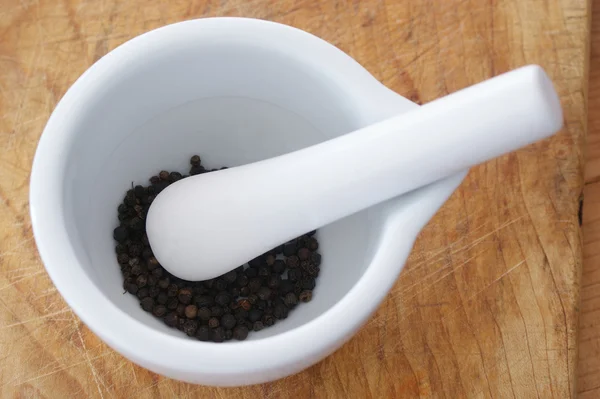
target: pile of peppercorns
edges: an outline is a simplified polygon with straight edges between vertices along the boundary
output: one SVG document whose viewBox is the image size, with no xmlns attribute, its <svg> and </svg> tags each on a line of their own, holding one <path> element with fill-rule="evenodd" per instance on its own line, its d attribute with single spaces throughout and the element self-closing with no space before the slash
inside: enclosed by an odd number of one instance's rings
<svg viewBox="0 0 600 399">
<path fill-rule="evenodd" d="M 174 276 L 162 267 L 154 256 L 145 231 L 146 214 L 154 198 L 170 184 L 188 176 L 175 172 L 162 171 L 156 176 L 151 177 L 149 186 L 138 185 L 127 191 L 124 201 L 118 207 L 119 226 L 114 229 L 113 236 L 118 243 L 116 247 L 117 259 L 124 279 L 123 286 L 125 290 L 139 299 L 142 309 L 163 320 L 166 325 L 176 328 L 202 341 L 222 342 L 232 339 L 245 340 L 250 331 L 259 331 L 274 324 L 278 320 L 286 319 L 289 312 L 300 302 L 310 302 L 320 269 L 321 255 L 317 252 L 319 245 L 313 231 L 276 248 L 217 278 L 195 282 L 183 280 Z M 202 166 L 200 157 L 196 155 L 191 158 L 190 176 L 215 171 L 206 169 Z"/>
</svg>

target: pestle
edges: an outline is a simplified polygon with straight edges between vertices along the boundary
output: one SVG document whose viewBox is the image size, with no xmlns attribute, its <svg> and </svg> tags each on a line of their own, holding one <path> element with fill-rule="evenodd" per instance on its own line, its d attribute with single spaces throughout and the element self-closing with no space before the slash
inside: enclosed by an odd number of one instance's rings
<svg viewBox="0 0 600 399">
<path fill-rule="evenodd" d="M 202 280 L 216 277 L 291 239 L 374 205 L 547 137 L 561 129 L 563 120 L 559 99 L 549 78 L 539 66 L 529 65 L 495 77 L 426 104 L 414 110 L 310 147 L 269 159 L 207 174 L 192 176 L 169 186 L 156 197 L 147 214 L 147 234 L 156 258 L 172 274 L 188 280 Z"/>
</svg>

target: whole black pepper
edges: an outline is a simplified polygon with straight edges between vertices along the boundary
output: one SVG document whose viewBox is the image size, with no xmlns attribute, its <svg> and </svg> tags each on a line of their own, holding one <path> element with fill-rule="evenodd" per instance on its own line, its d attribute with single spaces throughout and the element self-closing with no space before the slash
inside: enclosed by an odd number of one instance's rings
<svg viewBox="0 0 600 399">
<path fill-rule="evenodd" d="M 302 273 L 300 269 L 291 269 L 289 270 L 288 271 L 288 280 L 292 282 L 295 282 L 301 279 L 302 277 Z"/>
<path fill-rule="evenodd" d="M 230 302 L 232 298 L 231 297 L 228 293 L 224 292 L 219 292 L 215 297 L 215 303 L 216 303 L 221 306 L 227 306 Z"/>
<path fill-rule="evenodd" d="M 287 318 L 288 314 L 288 308 L 283 304 L 278 304 L 278 305 L 274 307 L 273 314 L 276 318 L 281 320 Z"/>
<path fill-rule="evenodd" d="M 256 278 L 256 277 L 250 280 L 248 284 L 248 287 L 251 293 L 255 293 L 261 288 L 262 284 L 262 282 L 260 278 Z"/>
<path fill-rule="evenodd" d="M 193 296 L 192 289 L 187 287 L 179 290 L 178 294 L 178 298 L 181 303 L 185 304 L 189 304 L 191 301 Z"/>
<path fill-rule="evenodd" d="M 308 290 L 304 290 L 306 291 L 302 291 L 299 296 L 299 300 L 302 302 L 310 302 L 312 299 L 312 291 Z"/>
<path fill-rule="evenodd" d="M 272 292 L 270 288 L 263 286 L 257 291 L 257 294 L 258 298 L 265 301 L 269 299 L 271 295 Z"/>
<path fill-rule="evenodd" d="M 290 256 L 286 259 L 286 266 L 291 269 L 297 268 L 299 265 L 300 260 L 299 260 L 298 256 L 294 255 Z"/>
<path fill-rule="evenodd" d="M 164 305 L 160 304 L 159 304 L 155 306 L 154 307 L 152 311 L 153 315 L 157 317 L 161 317 L 165 315 L 167 311 L 167 309 Z"/>
<path fill-rule="evenodd" d="M 200 320 L 204 321 L 208 321 L 212 315 L 210 309 L 206 307 L 200 307 L 197 312 L 197 316 Z"/>
<path fill-rule="evenodd" d="M 185 281 L 173 276 L 161 266 L 152 251 L 145 229 L 145 219 L 151 204 L 156 196 L 169 185 L 187 177 L 176 171 L 163 171 L 150 178 L 150 185 L 137 185 L 128 190 L 117 210 L 120 225 L 113 230 L 113 237 L 116 241 L 115 252 L 122 276 L 125 291 L 137 296 L 141 307 L 158 318 L 162 318 L 166 324 L 202 341 L 222 342 L 233 338 L 242 340 L 246 338 L 249 331 L 259 331 L 274 324 L 277 319 L 285 319 L 290 311 L 300 302 L 309 302 L 320 271 L 321 256 L 317 251 L 319 247 L 314 230 L 262 254 L 249 262 L 217 278 L 198 282 Z M 212 172 L 219 169 L 208 169 L 203 166 L 199 155 L 190 158 L 190 175 Z"/>
<path fill-rule="evenodd" d="M 198 309 L 197 306 L 192 304 L 193 305 L 187 305 L 185 308 L 185 316 L 189 319 L 194 319 L 196 318 L 198 313 Z"/>
<path fill-rule="evenodd" d="M 150 297 L 144 297 L 140 302 L 142 309 L 148 312 L 152 311 L 154 307 L 155 302 L 153 301 L 155 300 Z"/>
<path fill-rule="evenodd" d="M 253 331 L 257 332 L 262 330 L 263 328 L 264 330 L 264 325 L 262 321 L 255 321 L 253 324 Z"/>
<path fill-rule="evenodd" d="M 213 342 L 222 342 L 226 339 L 226 335 L 225 330 L 223 327 L 217 327 L 212 330 L 212 338 Z"/>
<path fill-rule="evenodd" d="M 255 322 L 261 319 L 263 312 L 257 309 L 253 309 L 248 312 L 248 320 L 252 322 Z"/>
<path fill-rule="evenodd" d="M 161 278 L 158 280 L 158 284 L 159 288 L 163 289 L 167 289 L 169 287 L 170 283 L 170 279 L 167 277 L 163 278 Z"/>
<path fill-rule="evenodd" d="M 220 323 L 219 319 L 216 317 L 211 317 L 208 321 L 208 326 L 213 329 L 219 327 Z"/>
<path fill-rule="evenodd" d="M 209 341 L 210 339 L 211 334 L 211 330 L 206 326 L 199 326 L 196 332 L 196 337 L 201 341 Z"/>
<path fill-rule="evenodd" d="M 245 340 L 247 337 L 249 332 L 247 327 L 245 326 L 238 326 L 233 329 L 233 338 L 237 340 Z"/>
<path fill-rule="evenodd" d="M 221 318 L 220 323 L 224 328 L 229 330 L 230 329 L 234 328 L 237 322 L 235 317 L 231 314 L 224 314 Z"/>
<path fill-rule="evenodd" d="M 234 270 L 233 270 L 223 275 L 223 280 L 229 284 L 231 284 L 235 282 L 237 278 L 237 272 Z"/>
<path fill-rule="evenodd" d="M 167 289 L 167 295 L 171 297 L 176 297 L 179 291 L 179 287 L 175 284 L 170 284 Z"/>
<path fill-rule="evenodd" d="M 286 267 L 286 265 L 284 261 L 279 259 L 275 261 L 272 267 L 272 271 L 275 273 L 280 275 L 281 274 L 285 271 Z"/>
<path fill-rule="evenodd" d="M 174 297 L 170 297 L 167 302 L 166 305 L 169 310 L 175 310 L 177 307 L 179 303 L 178 300 Z"/>
<path fill-rule="evenodd" d="M 322 256 L 318 253 L 317 252 L 313 252 L 311 255 L 310 260 L 311 263 L 318 267 L 319 266 L 321 265 Z"/>
<path fill-rule="evenodd" d="M 247 286 L 249 281 L 249 278 L 244 274 L 239 274 L 236 279 L 236 281 L 237 285 L 241 288 Z"/>
<path fill-rule="evenodd" d="M 165 292 L 160 292 L 157 296 L 157 297 L 156 301 L 160 304 L 164 305 L 167 303 L 168 299 L 169 298 Z"/>
<path fill-rule="evenodd" d="M 298 304 L 298 297 L 292 292 L 290 292 L 286 294 L 284 298 L 284 302 L 287 307 L 292 308 Z"/>
<path fill-rule="evenodd" d="M 179 319 L 177 315 L 175 313 L 171 312 L 172 313 L 168 313 L 164 318 L 164 323 L 171 327 L 176 327 L 178 324 Z"/>
<path fill-rule="evenodd" d="M 219 317 L 222 316 L 225 312 L 224 310 L 221 306 L 215 305 L 211 307 L 211 315 L 215 317 Z"/>
<path fill-rule="evenodd" d="M 300 261 L 308 260 L 310 256 L 310 250 L 307 248 L 304 247 L 299 249 L 297 254 Z"/>
<path fill-rule="evenodd" d="M 184 324 L 183 329 L 184 333 L 185 333 L 189 336 L 193 336 L 195 335 L 198 328 L 198 322 L 194 320 L 186 320 Z"/>
</svg>

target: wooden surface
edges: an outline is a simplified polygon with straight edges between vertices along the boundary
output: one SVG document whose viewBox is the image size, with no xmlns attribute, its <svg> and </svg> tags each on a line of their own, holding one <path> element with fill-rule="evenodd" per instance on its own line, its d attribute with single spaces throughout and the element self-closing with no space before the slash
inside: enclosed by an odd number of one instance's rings
<svg viewBox="0 0 600 399">
<path fill-rule="evenodd" d="M 523 0 L 353 1 L 254 1 L 129 0 L 0 0 L 0 327 L 0 397 L 112 398 L 139 397 L 230 397 L 237 398 L 278 397 L 381 398 L 385 397 L 570 398 L 576 393 L 577 323 L 581 261 L 581 234 L 577 218 L 579 199 L 582 189 L 583 149 L 586 127 L 587 50 L 590 11 L 588 0 Z M 393 290 L 371 321 L 340 351 L 302 373 L 265 385 L 231 389 L 216 389 L 181 383 L 150 373 L 123 358 L 96 338 L 68 308 L 49 280 L 36 253 L 28 213 L 28 180 L 35 144 L 53 107 L 69 86 L 90 64 L 119 44 L 151 28 L 189 18 L 219 15 L 238 15 L 275 20 L 307 30 L 331 42 L 354 57 L 387 86 L 417 102 L 425 102 L 529 62 L 542 64 L 555 83 L 565 110 L 566 129 L 552 139 L 475 168 L 419 238 L 407 266 Z M 580 384 L 588 384 L 586 377 L 579 377 Z"/>
<path fill-rule="evenodd" d="M 589 83 L 589 101 L 588 136 L 586 152 L 585 182 L 583 216 L 583 236 L 584 240 L 583 255 L 583 269 L 581 285 L 581 298 L 579 328 L 579 355 L 577 384 L 580 399 L 595 399 L 600 397 L 600 111 L 600 0 L 594 0 L 593 5 Z"/>
</svg>

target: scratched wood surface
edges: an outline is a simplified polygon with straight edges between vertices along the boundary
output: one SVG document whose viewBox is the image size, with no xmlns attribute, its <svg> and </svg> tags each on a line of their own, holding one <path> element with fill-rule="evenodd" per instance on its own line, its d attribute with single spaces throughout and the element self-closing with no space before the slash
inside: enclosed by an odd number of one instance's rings
<svg viewBox="0 0 600 399">
<path fill-rule="evenodd" d="M 589 0 L 535 0 L 339 1 L 313 0 L 297 1 L 239 0 L 215 2 L 183 0 L 99 0 L 0 0 L 0 301 L 0 397 L 124 397 L 230 397 L 234 398 L 281 397 L 391 397 L 564 398 L 576 395 L 577 324 L 581 254 L 581 234 L 577 218 L 582 185 L 583 149 L 586 127 L 587 56 L 590 9 Z M 477 167 L 420 236 L 406 268 L 391 293 L 371 321 L 341 350 L 304 372 L 273 383 L 234 389 L 216 389 L 177 382 L 144 370 L 119 355 L 94 336 L 68 308 L 46 275 L 35 249 L 28 213 L 28 179 L 35 146 L 50 112 L 72 82 L 94 61 L 126 40 L 155 27 L 190 18 L 220 15 L 257 17 L 290 24 L 316 34 L 348 52 L 390 88 L 418 102 L 425 102 L 524 64 L 540 63 L 554 80 L 564 107 L 566 128 L 554 138 Z"/>
</svg>

